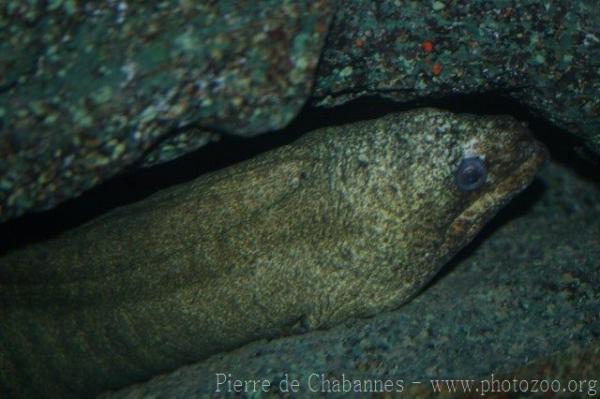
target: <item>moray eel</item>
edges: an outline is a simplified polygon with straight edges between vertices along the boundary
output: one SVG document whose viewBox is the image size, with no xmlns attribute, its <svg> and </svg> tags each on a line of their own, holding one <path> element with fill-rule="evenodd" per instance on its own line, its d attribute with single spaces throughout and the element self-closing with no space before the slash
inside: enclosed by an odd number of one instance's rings
<svg viewBox="0 0 600 399">
<path fill-rule="evenodd" d="M 255 340 L 329 327 L 353 317 L 364 317 L 400 306 L 418 292 L 457 251 L 470 241 L 480 229 L 504 204 L 529 184 L 545 158 L 545 150 L 516 119 L 506 116 L 473 116 L 432 109 L 421 109 L 366 121 L 313 131 L 295 142 L 236 165 L 155 194 L 138 203 L 118 209 L 51 240 L 9 252 L 0 259 L 0 313 L 0 385 L 6 395 L 31 397 L 82 397 L 128 384 Z"/>
</svg>

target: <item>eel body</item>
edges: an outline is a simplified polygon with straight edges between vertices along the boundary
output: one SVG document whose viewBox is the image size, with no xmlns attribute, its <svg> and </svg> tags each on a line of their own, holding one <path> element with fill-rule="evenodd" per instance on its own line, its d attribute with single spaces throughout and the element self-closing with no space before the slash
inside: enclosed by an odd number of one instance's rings
<svg viewBox="0 0 600 399">
<path fill-rule="evenodd" d="M 508 116 L 471 116 L 433 109 L 421 109 L 368 121 L 313 131 L 295 142 L 236 165 L 155 194 L 138 203 L 118 209 L 56 238 L 6 253 L 0 259 L 0 388 L 8 397 L 83 397 L 135 382 L 259 338 L 274 337 L 328 327 L 350 318 L 367 316 L 399 306 L 420 290 L 459 249 L 469 242 L 487 220 L 529 183 L 545 157 L 545 151 L 519 122 Z"/>
</svg>

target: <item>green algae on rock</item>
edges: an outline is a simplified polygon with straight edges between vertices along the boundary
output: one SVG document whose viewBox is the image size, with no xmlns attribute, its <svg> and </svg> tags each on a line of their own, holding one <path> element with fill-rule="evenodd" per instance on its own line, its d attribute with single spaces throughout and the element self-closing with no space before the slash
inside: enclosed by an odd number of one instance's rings
<svg viewBox="0 0 600 399">
<path fill-rule="evenodd" d="M 0 259 L 0 291 L 4 326 L 0 331 L 1 386 L 21 395 L 74 395 L 116 388 L 255 339 L 329 327 L 349 318 L 367 316 L 401 305 L 419 290 L 454 253 L 464 246 L 499 208 L 530 183 L 546 153 L 519 122 L 510 117 L 462 115 L 434 109 L 421 109 L 368 121 L 317 130 L 290 144 L 255 158 L 154 195 L 141 202 L 117 210 L 54 239 L 10 252 Z M 477 160 L 486 170 L 464 168 L 465 160 Z M 477 187 L 457 185 L 457 172 L 468 182 L 479 181 Z"/>
<path fill-rule="evenodd" d="M 589 149 L 600 156 L 600 4 L 594 0 L 571 1 L 567 0 L 552 1 L 526 0 L 516 3 L 504 0 L 489 1 L 485 0 L 446 2 L 414 1 L 376 2 L 360 0 L 341 0 L 325 44 L 313 92 L 314 102 L 320 105 L 335 105 L 363 95 L 379 95 L 401 101 L 468 93 L 493 91 L 522 102 L 545 119 L 578 136 Z"/>
<path fill-rule="evenodd" d="M 111 177 L 141 159 L 145 153 L 175 131 L 198 122 L 202 128 L 250 135 L 283 127 L 296 115 L 308 97 L 332 10 L 332 5 L 324 1 L 267 0 L 259 3 L 234 1 L 204 2 L 166 0 L 159 2 L 116 2 L 96 1 L 76 2 L 10 1 L 0 7 L 0 221 L 16 217 L 27 211 L 48 209 Z M 184 152 L 192 150 L 203 138 L 188 134 L 190 144 Z"/>
<path fill-rule="evenodd" d="M 259 4 L 235 1 L 201 2 L 167 0 L 156 3 L 89 1 L 12 1 L 0 8 L 0 222 L 17 217 L 26 212 L 44 210 L 76 196 L 130 166 L 157 163 L 188 152 L 209 141 L 202 135 L 182 134 L 175 145 L 161 152 L 160 145 L 174 143 L 164 139 L 188 126 L 242 135 L 251 135 L 284 127 L 298 112 L 305 102 L 330 106 L 368 93 L 403 101 L 493 90 L 523 102 L 547 119 L 582 138 L 588 148 L 600 155 L 600 16 L 597 1 L 521 1 L 517 7 L 506 1 L 474 1 L 453 3 L 408 1 L 378 2 L 359 0 L 317 1 L 263 1 Z M 141 160 L 150 148 L 156 149 L 148 163 Z"/>
</svg>

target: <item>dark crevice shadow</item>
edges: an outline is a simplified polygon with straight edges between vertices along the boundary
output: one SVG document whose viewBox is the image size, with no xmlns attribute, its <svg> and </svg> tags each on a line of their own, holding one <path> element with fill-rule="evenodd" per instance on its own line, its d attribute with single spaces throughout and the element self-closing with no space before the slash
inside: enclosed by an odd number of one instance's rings
<svg viewBox="0 0 600 399">
<path fill-rule="evenodd" d="M 581 146 L 579 140 L 534 115 L 525 107 L 497 92 L 451 96 L 433 100 L 429 99 L 400 104 L 396 102 L 378 97 L 364 97 L 333 108 L 319 108 L 306 106 L 288 127 L 279 131 L 268 133 L 252 138 L 242 138 L 234 136 L 225 136 L 218 142 L 210 144 L 175 160 L 144 169 L 126 170 L 115 177 L 87 191 L 77 198 L 69 200 L 50 210 L 26 215 L 14 220 L 0 224 L 0 252 L 49 238 L 87 222 L 115 208 L 139 201 L 158 190 L 177 184 L 189 181 L 205 173 L 217 170 L 245 160 L 268 150 L 290 143 L 305 133 L 318 128 L 380 117 L 391 112 L 399 112 L 423 106 L 439 107 L 453 111 L 480 114 L 510 114 L 521 120 L 527 120 L 534 134 L 548 146 L 554 159 L 566 164 L 582 176 L 600 183 L 597 166 L 579 157 L 576 149 Z M 485 237 L 485 232 L 492 228 L 488 226 L 462 254 Z M 502 217 L 509 217 L 505 209 L 492 223 L 494 227 Z M 526 205 L 522 202 L 515 200 L 509 209 Z"/>
</svg>

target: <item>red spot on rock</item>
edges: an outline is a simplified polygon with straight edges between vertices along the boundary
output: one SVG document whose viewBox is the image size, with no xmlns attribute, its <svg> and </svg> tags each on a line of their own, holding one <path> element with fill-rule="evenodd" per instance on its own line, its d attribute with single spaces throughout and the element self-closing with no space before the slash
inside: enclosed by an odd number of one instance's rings
<svg viewBox="0 0 600 399">
<path fill-rule="evenodd" d="M 432 68 L 432 71 L 433 75 L 437 76 L 441 73 L 443 69 L 443 65 L 439 63 L 435 63 Z"/>
<path fill-rule="evenodd" d="M 433 42 L 429 40 L 425 40 L 421 45 L 422 50 L 426 53 L 431 53 L 433 50 Z"/>
</svg>

